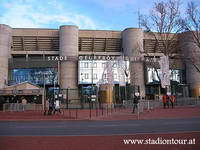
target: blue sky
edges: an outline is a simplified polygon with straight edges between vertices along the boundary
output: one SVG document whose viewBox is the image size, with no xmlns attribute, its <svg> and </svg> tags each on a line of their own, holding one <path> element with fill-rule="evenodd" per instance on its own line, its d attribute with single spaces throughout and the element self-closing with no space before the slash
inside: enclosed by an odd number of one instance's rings
<svg viewBox="0 0 200 150">
<path fill-rule="evenodd" d="M 14 28 L 53 28 L 57 29 L 61 25 L 77 25 L 81 29 L 88 29 L 111 30 L 122 30 L 128 27 L 138 27 L 138 10 L 144 14 L 148 13 L 150 8 L 153 6 L 153 2 L 156 2 L 156 0 L 0 0 L 0 24 L 7 24 Z M 190 0 L 183 0 L 183 8 L 185 3 Z M 200 0 L 193 0 L 196 1 L 200 6 Z"/>
</svg>

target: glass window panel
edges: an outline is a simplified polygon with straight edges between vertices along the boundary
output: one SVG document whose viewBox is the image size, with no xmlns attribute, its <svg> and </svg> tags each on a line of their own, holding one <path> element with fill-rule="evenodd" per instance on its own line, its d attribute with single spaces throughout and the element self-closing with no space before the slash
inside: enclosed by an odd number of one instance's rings
<svg viewBox="0 0 200 150">
<path fill-rule="evenodd" d="M 12 79 L 15 83 L 30 82 L 34 84 L 38 84 L 40 85 L 46 83 L 44 84 L 50 85 L 54 84 L 54 81 L 57 85 L 58 81 L 57 74 L 57 69 L 55 68 L 30 68 L 28 69 L 13 69 L 12 74 Z"/>
<path fill-rule="evenodd" d="M 161 73 L 160 69 L 157 69 L 158 75 L 157 74 L 155 69 L 153 68 L 147 68 L 147 83 L 158 83 L 160 82 L 158 76 L 159 75 L 160 77 Z M 184 82 L 181 80 L 184 78 L 183 75 L 182 70 L 173 69 L 175 70 L 170 70 L 170 80 L 172 81 L 176 81 L 176 82 L 180 83 Z"/>
</svg>

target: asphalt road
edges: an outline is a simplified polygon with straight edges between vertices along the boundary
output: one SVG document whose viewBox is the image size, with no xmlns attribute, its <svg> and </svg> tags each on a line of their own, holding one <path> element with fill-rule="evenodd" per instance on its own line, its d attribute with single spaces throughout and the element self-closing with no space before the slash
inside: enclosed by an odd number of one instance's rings
<svg viewBox="0 0 200 150">
<path fill-rule="evenodd" d="M 71 121 L 55 122 L 57 121 L 49 122 L 51 121 L 43 122 L 0 122 L 0 136 L 69 136 L 92 135 L 124 135 L 144 133 L 166 133 L 185 132 L 200 131 L 200 118 L 188 118 L 186 119 L 170 119 L 148 120 L 139 120 L 117 121 Z"/>
</svg>

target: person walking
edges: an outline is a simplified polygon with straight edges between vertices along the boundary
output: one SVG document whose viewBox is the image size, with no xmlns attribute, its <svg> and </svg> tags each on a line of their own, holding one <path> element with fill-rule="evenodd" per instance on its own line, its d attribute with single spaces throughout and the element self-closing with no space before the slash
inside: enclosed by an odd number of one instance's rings
<svg viewBox="0 0 200 150">
<path fill-rule="evenodd" d="M 44 102 L 46 102 L 45 105 L 44 115 L 48 114 L 49 108 L 49 99 L 48 99 Z"/>
<path fill-rule="evenodd" d="M 134 95 L 133 100 L 133 109 L 132 113 L 135 113 L 135 110 L 138 109 L 138 105 L 140 97 L 138 92 L 137 91 Z"/>
<path fill-rule="evenodd" d="M 170 100 L 171 106 L 173 109 L 175 100 L 175 95 L 171 95 Z"/>
<path fill-rule="evenodd" d="M 54 109 L 54 103 L 52 99 L 50 101 L 49 99 L 49 104 L 48 115 L 51 115 Z"/>
<path fill-rule="evenodd" d="M 22 98 L 22 111 L 25 111 L 26 105 L 27 104 L 27 100 L 23 97 Z"/>
<path fill-rule="evenodd" d="M 55 112 L 59 112 L 61 115 L 60 102 L 61 101 L 57 100 L 55 102 L 55 108 L 53 114 L 55 114 Z"/>
<path fill-rule="evenodd" d="M 167 95 L 163 95 L 162 97 L 163 107 L 165 110 L 166 106 L 167 100 Z"/>
<path fill-rule="evenodd" d="M 169 109 L 170 103 L 170 95 L 167 94 L 167 98 L 166 101 L 167 99 L 166 104 Z"/>
</svg>

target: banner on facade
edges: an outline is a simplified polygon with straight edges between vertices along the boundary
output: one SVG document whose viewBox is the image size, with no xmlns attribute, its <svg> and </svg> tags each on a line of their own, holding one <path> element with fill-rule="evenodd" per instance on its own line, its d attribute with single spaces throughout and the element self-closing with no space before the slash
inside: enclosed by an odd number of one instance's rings
<svg viewBox="0 0 200 150">
<path fill-rule="evenodd" d="M 125 71 L 125 65 L 126 65 L 122 57 L 118 60 L 118 70 L 117 68 L 119 81 L 119 86 L 126 86 L 126 82 Z"/>
<path fill-rule="evenodd" d="M 161 74 L 160 78 L 161 80 L 161 84 L 162 88 L 167 88 L 165 87 L 170 86 L 170 77 L 169 64 L 169 60 L 168 56 L 164 56 L 160 57 L 159 65 L 160 65 Z"/>
<path fill-rule="evenodd" d="M 114 79 L 113 70 L 112 66 L 113 68 L 113 63 L 111 61 L 107 61 L 106 64 L 107 76 L 107 80 L 108 84 L 114 84 Z"/>
</svg>

